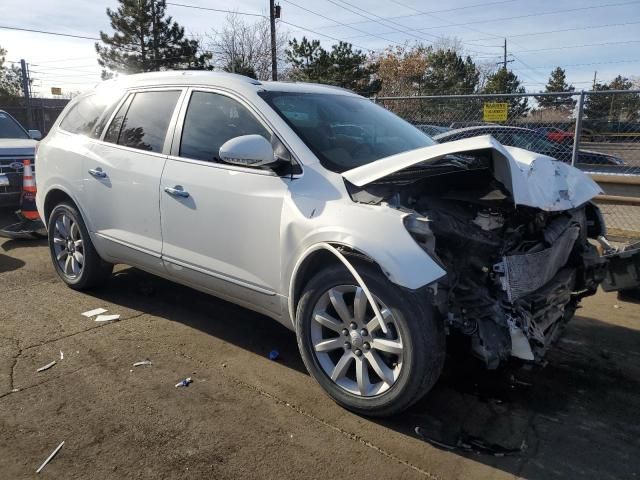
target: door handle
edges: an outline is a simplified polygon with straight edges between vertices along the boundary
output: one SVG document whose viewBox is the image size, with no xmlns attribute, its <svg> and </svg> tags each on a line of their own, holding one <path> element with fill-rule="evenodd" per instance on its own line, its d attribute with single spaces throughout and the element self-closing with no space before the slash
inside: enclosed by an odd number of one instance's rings
<svg viewBox="0 0 640 480">
<path fill-rule="evenodd" d="M 170 195 L 178 197 L 186 198 L 190 196 L 188 192 L 184 190 L 182 186 L 178 185 L 174 186 L 176 187 L 164 187 L 164 191 Z"/>
<path fill-rule="evenodd" d="M 105 172 L 99 167 L 95 168 L 97 169 L 90 169 L 89 168 L 88 173 L 97 178 L 106 178 L 107 176 L 106 172 Z"/>
</svg>

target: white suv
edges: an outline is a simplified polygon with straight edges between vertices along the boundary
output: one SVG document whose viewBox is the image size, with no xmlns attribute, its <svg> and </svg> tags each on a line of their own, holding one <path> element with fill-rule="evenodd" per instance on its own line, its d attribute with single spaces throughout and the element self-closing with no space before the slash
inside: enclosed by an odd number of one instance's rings
<svg viewBox="0 0 640 480">
<path fill-rule="evenodd" d="M 38 150 L 38 208 L 47 225 L 53 265 L 60 276 L 71 288 L 88 289 L 106 281 L 115 263 L 125 263 L 228 300 L 273 318 L 296 332 L 301 355 L 310 373 L 339 404 L 362 414 L 383 416 L 401 411 L 422 397 L 439 378 L 445 357 L 445 336 L 466 338 L 469 349 L 492 369 L 511 356 L 539 360 L 561 326 L 572 317 L 581 297 L 594 293 L 603 276 L 603 261 L 589 239 L 605 234 L 598 208 L 589 202 L 601 189 L 578 169 L 527 151 L 504 147 L 488 135 L 440 145 L 390 112 L 353 93 L 328 86 L 257 81 L 236 75 L 206 72 L 166 72 L 135 75 L 103 83 L 70 103 Z"/>
</svg>

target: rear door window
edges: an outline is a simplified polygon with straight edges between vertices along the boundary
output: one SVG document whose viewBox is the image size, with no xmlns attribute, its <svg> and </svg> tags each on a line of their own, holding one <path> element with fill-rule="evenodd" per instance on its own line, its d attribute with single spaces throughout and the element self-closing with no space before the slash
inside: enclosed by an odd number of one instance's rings
<svg viewBox="0 0 640 480">
<path fill-rule="evenodd" d="M 162 152 L 168 128 L 180 94 L 179 90 L 173 91 L 152 91 L 135 93 L 120 107 L 106 133 L 104 140 L 110 142 L 129 147 L 152 152 Z"/>
<path fill-rule="evenodd" d="M 225 142 L 235 137 L 252 134 L 258 134 L 271 141 L 271 135 L 250 111 L 236 100 L 220 94 L 208 92 L 196 92 L 192 94 L 185 117 L 181 140 L 179 155 L 186 158 L 215 162 L 220 162 L 219 149 Z"/>
</svg>

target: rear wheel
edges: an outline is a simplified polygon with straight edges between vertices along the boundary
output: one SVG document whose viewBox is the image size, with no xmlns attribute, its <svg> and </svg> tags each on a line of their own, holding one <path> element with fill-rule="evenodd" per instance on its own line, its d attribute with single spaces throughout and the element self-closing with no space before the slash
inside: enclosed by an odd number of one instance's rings
<svg viewBox="0 0 640 480">
<path fill-rule="evenodd" d="M 63 281 L 72 288 L 79 290 L 84 290 L 92 288 L 104 283 L 112 273 L 113 265 L 104 261 L 98 254 L 93 245 L 81 216 L 74 205 L 66 201 L 56 206 L 50 214 L 48 224 L 48 240 L 51 257 L 56 271 Z"/>
<path fill-rule="evenodd" d="M 367 265 L 357 268 L 377 303 L 386 328 L 385 333 L 363 291 L 348 271 L 340 267 L 331 268 L 318 273 L 307 285 L 299 303 L 296 316 L 298 343 L 303 360 L 310 373 L 335 401 L 344 407 L 364 415 L 375 416 L 388 416 L 402 411 L 421 398 L 434 384 L 441 373 L 445 350 L 443 331 L 425 300 L 424 295 L 401 289 L 387 280 L 381 272 Z"/>
</svg>

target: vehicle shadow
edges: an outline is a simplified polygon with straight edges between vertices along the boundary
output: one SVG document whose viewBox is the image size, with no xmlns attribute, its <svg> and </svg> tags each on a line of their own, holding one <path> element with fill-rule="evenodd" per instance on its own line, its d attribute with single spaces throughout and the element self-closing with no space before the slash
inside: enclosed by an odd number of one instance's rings
<svg viewBox="0 0 640 480">
<path fill-rule="evenodd" d="M 560 478 L 637 478 L 640 468 L 640 331 L 610 324 L 586 317 L 577 317 L 568 327 L 564 336 L 547 354 L 546 366 L 532 366 L 513 362 L 496 371 L 488 371 L 476 360 L 452 344 L 442 378 L 425 398 L 402 415 L 389 419 L 373 419 L 369 420 L 413 439 L 420 438 L 429 444 L 517 476 L 537 480 Z M 275 347 L 280 353 L 279 365 L 307 373 L 297 351 L 295 335 L 277 322 L 232 304 L 131 268 L 127 268 L 115 274 L 108 287 L 93 294 L 98 298 L 184 324 L 264 357 Z"/>
<path fill-rule="evenodd" d="M 24 266 L 25 262 L 19 259 L 14 258 L 6 255 L 0 254 L 0 273 L 8 272 L 11 271 L 16 270 Z"/>
<path fill-rule="evenodd" d="M 224 340 L 246 350 L 265 357 L 274 349 L 279 351 L 279 364 L 306 374 L 306 370 L 298 353 L 295 334 L 275 321 L 269 318 L 215 297 L 158 277 L 133 268 L 126 268 L 116 272 L 106 288 L 90 293 L 95 297 L 133 309 L 157 315 L 172 321 L 178 322 Z"/>
<path fill-rule="evenodd" d="M 8 240 L 3 242 L 0 246 L 2 250 L 7 252 L 19 248 L 25 248 L 42 247 L 48 245 L 47 239 L 16 239 L 14 240 Z"/>
</svg>

